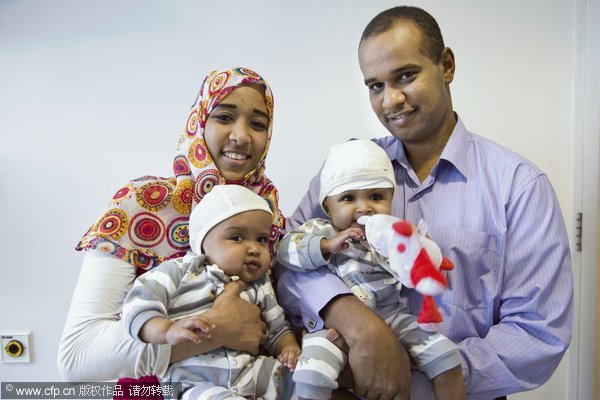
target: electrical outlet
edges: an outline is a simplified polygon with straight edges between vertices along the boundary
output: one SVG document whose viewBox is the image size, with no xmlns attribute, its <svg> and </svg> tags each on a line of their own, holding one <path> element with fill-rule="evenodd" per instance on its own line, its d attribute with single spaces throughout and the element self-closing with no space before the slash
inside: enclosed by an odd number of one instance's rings
<svg viewBox="0 0 600 400">
<path fill-rule="evenodd" d="M 31 331 L 22 331 L 16 332 L 4 332 L 0 333 L 1 343 L 2 362 L 7 363 L 27 363 L 31 362 L 32 353 L 31 344 Z"/>
</svg>

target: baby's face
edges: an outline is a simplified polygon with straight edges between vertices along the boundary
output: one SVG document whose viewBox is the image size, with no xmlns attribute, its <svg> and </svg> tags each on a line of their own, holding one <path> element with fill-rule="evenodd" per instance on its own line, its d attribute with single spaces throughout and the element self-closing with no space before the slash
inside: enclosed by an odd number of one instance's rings
<svg viewBox="0 0 600 400">
<path fill-rule="evenodd" d="M 357 227 L 362 228 L 364 227 L 356 222 L 359 217 L 367 215 L 380 214 L 391 214 L 391 208 L 393 193 L 393 188 L 377 188 L 373 189 L 350 190 L 336 195 L 326 197 L 323 204 L 329 215 L 334 226 L 341 231 L 351 227 Z"/>
<path fill-rule="evenodd" d="M 227 275 L 237 275 L 242 281 L 249 282 L 262 278 L 270 268 L 271 260 L 269 249 L 269 241 L 272 217 L 268 212 L 259 210 L 252 210 L 235 215 L 221 222 L 211 229 L 205 237 L 202 244 L 203 252 L 206 257 L 207 264 L 215 264 L 223 270 Z"/>
</svg>

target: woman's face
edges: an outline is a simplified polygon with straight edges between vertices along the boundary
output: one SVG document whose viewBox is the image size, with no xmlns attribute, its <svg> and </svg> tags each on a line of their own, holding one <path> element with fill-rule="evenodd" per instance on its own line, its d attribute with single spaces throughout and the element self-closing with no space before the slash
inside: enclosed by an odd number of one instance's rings
<svg viewBox="0 0 600 400">
<path fill-rule="evenodd" d="M 267 144 L 269 119 L 262 90 L 252 86 L 240 86 L 227 95 L 212 111 L 208 117 L 205 127 L 204 137 L 209 152 L 222 176 L 228 180 L 241 180 L 256 167 L 264 152 Z"/>
</svg>

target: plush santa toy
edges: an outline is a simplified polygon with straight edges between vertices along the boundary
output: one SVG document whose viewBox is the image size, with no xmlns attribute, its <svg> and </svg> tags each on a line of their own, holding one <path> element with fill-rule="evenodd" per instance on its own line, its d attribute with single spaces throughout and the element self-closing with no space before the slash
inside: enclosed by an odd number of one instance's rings
<svg viewBox="0 0 600 400">
<path fill-rule="evenodd" d="M 426 236 L 426 226 L 422 220 L 416 229 L 408 222 L 392 216 L 379 214 L 359 218 L 358 223 L 364 224 L 366 239 L 376 252 L 389 259 L 389 272 L 393 275 L 406 287 L 413 288 L 424 296 L 423 303 L 417 321 L 422 330 L 433 331 L 438 330 L 443 321 L 432 296 L 440 295 L 447 287 L 446 271 L 453 269 L 453 263 L 442 255 L 439 246 Z"/>
</svg>

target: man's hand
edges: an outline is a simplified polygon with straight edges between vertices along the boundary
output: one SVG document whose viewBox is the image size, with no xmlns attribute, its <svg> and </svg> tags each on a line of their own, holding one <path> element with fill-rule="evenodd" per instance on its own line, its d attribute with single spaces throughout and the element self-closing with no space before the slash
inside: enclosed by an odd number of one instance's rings
<svg viewBox="0 0 600 400">
<path fill-rule="evenodd" d="M 260 311 L 258 307 L 247 302 L 239 297 L 240 294 L 246 286 L 246 283 L 237 280 L 226 285 L 224 290 L 216 299 L 212 307 L 205 314 L 214 324 L 214 328 L 211 333 L 212 337 L 219 342 L 221 346 L 235 350 L 244 351 L 253 354 L 257 354 L 261 343 L 266 339 L 265 333 L 267 328 L 265 323 L 260 318 Z"/>
<path fill-rule="evenodd" d="M 354 381 L 354 390 L 358 395 L 371 399 L 383 400 L 394 399 L 409 399 L 410 393 L 411 372 L 408 355 L 394 334 L 383 320 L 354 296 L 347 295 L 336 298 L 327 307 L 324 312 L 326 326 L 336 329 L 343 337 L 348 346 L 348 358 Z"/>
</svg>

